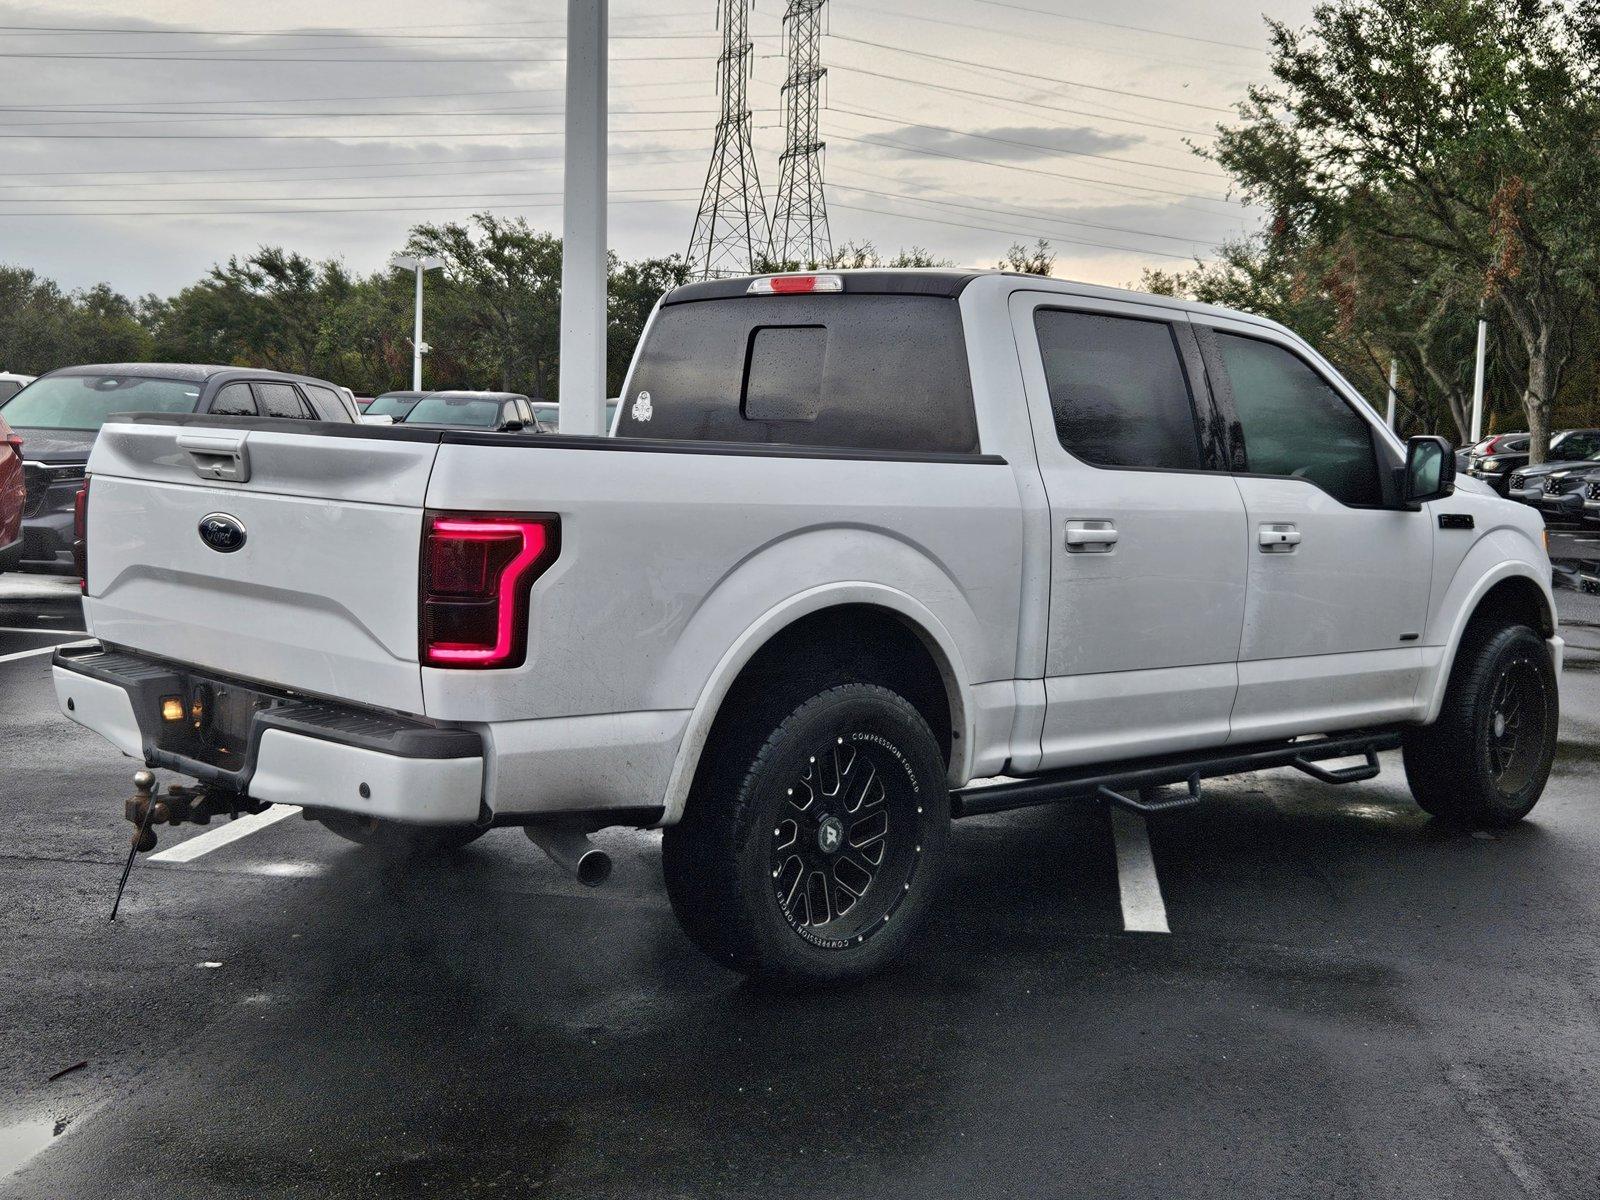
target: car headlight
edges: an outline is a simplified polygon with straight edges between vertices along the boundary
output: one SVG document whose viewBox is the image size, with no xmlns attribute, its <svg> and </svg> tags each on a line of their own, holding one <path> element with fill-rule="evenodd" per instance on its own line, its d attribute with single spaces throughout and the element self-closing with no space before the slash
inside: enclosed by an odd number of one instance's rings
<svg viewBox="0 0 1600 1200">
<path fill-rule="evenodd" d="M 1494 471 L 1499 469 L 1501 465 L 1499 460 L 1491 457 L 1483 460 L 1480 463 L 1481 469 Z"/>
</svg>

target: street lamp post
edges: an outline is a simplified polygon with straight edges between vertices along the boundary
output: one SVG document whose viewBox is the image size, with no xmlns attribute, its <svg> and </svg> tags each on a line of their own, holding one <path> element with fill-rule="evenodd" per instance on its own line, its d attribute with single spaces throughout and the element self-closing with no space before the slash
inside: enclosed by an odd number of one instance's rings
<svg viewBox="0 0 1600 1200">
<path fill-rule="evenodd" d="M 438 269 L 443 266 L 443 260 L 435 256 L 399 255 L 390 256 L 391 269 L 415 271 L 415 297 L 413 351 L 413 375 L 412 390 L 422 391 L 422 368 L 423 356 L 429 349 L 423 338 L 423 278 L 426 271 Z"/>
<path fill-rule="evenodd" d="M 568 0 L 562 287 L 560 324 L 559 425 L 561 433 L 601 434 L 606 401 L 607 202 L 607 0 Z"/>
<path fill-rule="evenodd" d="M 1482 438 L 1482 424 L 1486 361 L 1486 341 L 1487 323 L 1485 313 L 1481 305 L 1478 318 L 1471 426 L 1471 444 L 1476 445 Z"/>
</svg>

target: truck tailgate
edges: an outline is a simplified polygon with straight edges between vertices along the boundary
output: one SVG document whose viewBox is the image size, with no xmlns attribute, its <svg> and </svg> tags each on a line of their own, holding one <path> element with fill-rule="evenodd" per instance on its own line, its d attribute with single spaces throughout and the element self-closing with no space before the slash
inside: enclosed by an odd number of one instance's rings
<svg viewBox="0 0 1600 1200">
<path fill-rule="evenodd" d="M 105 425 L 92 454 L 88 530 L 88 592 L 85 605 L 93 634 L 110 644 L 285 688 L 406 712 L 422 712 L 417 626 L 417 579 L 423 502 L 438 443 L 385 436 L 354 436 L 282 431 L 254 422 L 165 425 L 144 420 Z M 230 517 L 243 532 L 242 545 L 220 550 L 200 536 L 203 518 Z"/>
</svg>

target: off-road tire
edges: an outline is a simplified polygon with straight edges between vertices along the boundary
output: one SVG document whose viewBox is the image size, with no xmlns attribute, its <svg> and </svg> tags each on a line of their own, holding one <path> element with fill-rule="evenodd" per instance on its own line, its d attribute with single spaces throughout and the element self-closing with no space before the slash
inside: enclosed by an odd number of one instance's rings
<svg viewBox="0 0 1600 1200">
<path fill-rule="evenodd" d="M 422 826 L 340 814 L 327 814 L 312 817 L 325 828 L 348 841 L 392 857 L 428 857 L 449 853 L 465 847 L 486 832 L 486 828 L 475 826 Z"/>
<path fill-rule="evenodd" d="M 1407 731 L 1403 745 L 1403 759 L 1411 793 L 1422 808 L 1439 819 L 1471 827 L 1502 828 L 1526 817 L 1542 794 L 1554 759 L 1559 711 L 1557 679 L 1547 644 L 1532 628 L 1518 624 L 1470 625 L 1458 650 L 1437 722 Z"/>
<path fill-rule="evenodd" d="M 923 920 L 939 888 L 947 854 L 950 812 L 943 754 L 921 713 L 903 697 L 881 686 L 853 681 L 773 704 L 756 704 L 719 727 L 689 795 L 684 819 L 664 833 L 663 870 L 673 910 L 692 941 L 711 958 L 748 975 L 786 983 L 829 984 L 852 981 L 878 970 L 901 952 Z"/>
</svg>

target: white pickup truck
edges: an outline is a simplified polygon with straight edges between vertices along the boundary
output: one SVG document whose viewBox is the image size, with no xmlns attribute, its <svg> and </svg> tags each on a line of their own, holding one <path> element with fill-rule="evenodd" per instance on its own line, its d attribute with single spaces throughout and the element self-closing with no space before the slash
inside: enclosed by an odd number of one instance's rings
<svg viewBox="0 0 1600 1200">
<path fill-rule="evenodd" d="M 1379 751 L 1401 746 L 1413 796 L 1436 817 L 1495 826 L 1521 819 L 1541 795 L 1554 755 L 1561 655 L 1539 515 L 1455 474 L 1445 442 L 1397 439 L 1320 356 L 1287 329 L 1241 313 L 1038 277 L 938 269 L 776 276 L 692 283 L 660 301 L 635 356 L 612 437 L 564 437 L 152 414 L 116 418 L 99 434 L 85 505 L 86 616 L 99 644 L 58 651 L 53 670 L 61 710 L 138 760 L 195 777 L 220 808 L 290 803 L 355 840 L 456 846 L 494 826 L 519 825 L 590 882 L 604 867 L 583 836 L 605 826 L 663 827 L 666 889 L 689 936 L 714 957 L 747 973 L 828 981 L 867 973 L 900 950 L 937 895 L 952 817 L 1083 798 L 1150 811 L 1196 802 L 1205 777 L 1289 765 L 1336 784 L 1371 778 Z"/>
</svg>

